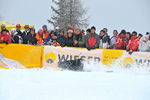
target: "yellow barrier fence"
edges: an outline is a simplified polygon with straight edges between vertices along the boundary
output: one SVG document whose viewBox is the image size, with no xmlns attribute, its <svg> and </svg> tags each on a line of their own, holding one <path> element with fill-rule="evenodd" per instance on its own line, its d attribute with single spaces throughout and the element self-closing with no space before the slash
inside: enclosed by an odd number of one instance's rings
<svg viewBox="0 0 150 100">
<path fill-rule="evenodd" d="M 27 68 L 40 68 L 44 66 L 45 67 L 52 67 L 59 70 L 58 65 L 57 67 L 58 62 L 63 61 L 78 59 L 82 59 L 86 62 L 89 63 L 87 62 L 93 61 L 97 63 L 100 63 L 106 66 L 110 66 L 114 64 L 120 66 L 125 66 L 129 64 L 132 65 L 141 65 L 150 67 L 150 53 L 146 52 L 135 52 L 131 55 L 126 52 L 127 51 L 119 50 L 100 49 L 88 51 L 87 49 L 79 48 L 74 48 L 64 47 L 66 48 L 47 46 L 34 46 L 30 45 L 14 44 L 10 44 L 8 45 L 4 44 L 0 44 L 0 53 L 5 57 L 9 59 L 16 60 Z M 1 66 L 0 64 L 1 67 L 0 68 L 8 69 L 4 66 Z"/>
<path fill-rule="evenodd" d="M 41 68 L 42 66 L 42 62 L 43 48 L 45 47 L 39 46 L 26 45 L 18 44 L 11 44 L 7 45 L 3 44 L 0 44 L 0 53 L 5 57 L 9 59 L 15 60 L 22 64 L 23 65 L 27 68 Z"/>
</svg>

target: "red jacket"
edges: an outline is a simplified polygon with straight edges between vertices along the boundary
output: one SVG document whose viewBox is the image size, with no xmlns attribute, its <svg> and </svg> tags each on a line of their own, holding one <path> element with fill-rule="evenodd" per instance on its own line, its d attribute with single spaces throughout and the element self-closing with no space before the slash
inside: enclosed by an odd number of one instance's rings
<svg viewBox="0 0 150 100">
<path fill-rule="evenodd" d="M 124 47 L 125 51 L 127 47 L 128 46 L 129 42 L 130 39 L 125 38 L 124 41 Z"/>
<path fill-rule="evenodd" d="M 137 51 L 139 46 L 139 40 L 140 40 L 137 36 L 132 36 L 130 41 L 129 39 L 129 43 L 127 47 L 127 50 L 130 50 Z"/>
<path fill-rule="evenodd" d="M 11 43 L 11 39 L 10 35 L 6 34 L 7 35 L 0 34 L 0 43 L 8 42 L 6 43 L 10 44 Z"/>
<path fill-rule="evenodd" d="M 115 48 L 118 49 L 124 49 L 124 37 L 121 37 L 121 35 L 118 35 L 116 38 L 116 43 Z"/>
<path fill-rule="evenodd" d="M 88 43 L 90 47 L 91 48 L 92 48 L 96 45 L 96 41 L 97 41 L 94 37 L 93 35 L 92 37 L 88 39 Z"/>
</svg>

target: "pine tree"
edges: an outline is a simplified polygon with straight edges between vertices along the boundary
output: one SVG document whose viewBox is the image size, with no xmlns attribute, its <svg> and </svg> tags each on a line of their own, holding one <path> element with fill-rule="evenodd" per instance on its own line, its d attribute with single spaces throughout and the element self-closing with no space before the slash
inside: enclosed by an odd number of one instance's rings
<svg viewBox="0 0 150 100">
<path fill-rule="evenodd" d="M 80 0 L 61 0 L 55 1 L 57 0 L 52 0 L 52 2 L 57 6 L 55 7 L 51 6 L 51 8 L 54 13 L 52 17 L 47 21 L 50 23 L 55 27 L 53 28 L 59 27 L 61 29 L 66 29 L 70 26 L 74 26 L 76 28 L 86 28 L 88 25 L 88 18 L 85 18 L 86 12 L 87 14 L 87 9 L 83 7 L 82 1 Z"/>
</svg>

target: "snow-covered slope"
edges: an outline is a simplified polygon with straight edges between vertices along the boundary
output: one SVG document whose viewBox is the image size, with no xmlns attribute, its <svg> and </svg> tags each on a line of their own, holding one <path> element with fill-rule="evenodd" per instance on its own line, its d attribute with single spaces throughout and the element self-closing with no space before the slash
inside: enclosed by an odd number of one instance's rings
<svg viewBox="0 0 150 100">
<path fill-rule="evenodd" d="M 150 100 L 150 74 L 147 72 L 143 73 L 133 72 L 119 72 L 119 71 L 111 73 L 112 72 L 99 71 L 101 72 L 81 72 L 59 71 L 54 71 L 43 69 L 34 69 L 28 70 L 24 69 L 20 69 L 2 70 L 1 68 L 0 73 L 0 100 Z"/>
</svg>

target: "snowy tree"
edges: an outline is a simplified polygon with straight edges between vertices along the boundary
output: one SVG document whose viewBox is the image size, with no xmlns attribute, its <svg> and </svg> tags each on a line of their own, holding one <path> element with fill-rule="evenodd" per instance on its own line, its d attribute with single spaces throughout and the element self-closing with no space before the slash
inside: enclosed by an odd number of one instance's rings
<svg viewBox="0 0 150 100">
<path fill-rule="evenodd" d="M 74 26 L 76 28 L 86 28 L 88 25 L 88 17 L 85 17 L 87 13 L 87 9 L 83 7 L 83 4 L 81 0 L 59 0 L 55 1 L 57 0 L 52 0 L 52 2 L 57 6 L 53 7 L 55 6 L 51 6 L 51 8 L 54 13 L 52 17 L 47 21 L 50 23 L 55 27 L 53 28 L 59 27 L 61 29 L 66 29 L 70 26 Z"/>
</svg>

